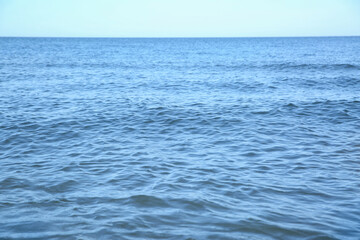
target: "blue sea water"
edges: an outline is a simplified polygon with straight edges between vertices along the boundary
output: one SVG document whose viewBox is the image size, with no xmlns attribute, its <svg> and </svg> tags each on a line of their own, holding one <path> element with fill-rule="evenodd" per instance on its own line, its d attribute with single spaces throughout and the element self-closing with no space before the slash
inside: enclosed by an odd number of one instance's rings
<svg viewBox="0 0 360 240">
<path fill-rule="evenodd" d="M 0 239 L 269 239 L 360 239 L 360 37 L 336 37 L 332 38 L 249 38 L 165 39 L 0 38 Z"/>
</svg>

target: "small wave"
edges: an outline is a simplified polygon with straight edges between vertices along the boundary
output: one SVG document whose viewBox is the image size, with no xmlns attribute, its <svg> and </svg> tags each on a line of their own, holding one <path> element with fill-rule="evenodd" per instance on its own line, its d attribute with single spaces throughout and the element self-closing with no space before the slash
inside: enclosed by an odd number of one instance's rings
<svg viewBox="0 0 360 240">
<path fill-rule="evenodd" d="M 244 63 L 240 64 L 217 64 L 213 66 L 217 68 L 232 69 L 262 69 L 283 70 L 287 70 L 285 69 L 294 70 L 342 70 L 340 69 L 349 70 L 360 70 L 360 65 L 350 64 L 345 63 L 343 64 L 315 64 L 317 63 L 312 64 L 300 63 L 301 64 L 291 63 L 284 63 L 262 64 L 255 64 Z M 205 66 L 207 67 L 211 67 L 210 64 L 209 66 Z"/>
<path fill-rule="evenodd" d="M 332 70 L 351 69 L 358 70 L 360 69 L 360 65 L 346 64 L 300 64 L 286 63 L 283 63 L 279 64 L 269 64 L 262 66 L 258 66 L 261 67 L 273 69 L 279 69 L 281 70 L 286 69 L 303 70 L 308 69 L 308 70 L 312 69 L 317 70 L 323 70 L 321 69 L 328 70 Z"/>
<path fill-rule="evenodd" d="M 18 189 L 18 188 L 23 189 L 28 188 L 32 186 L 32 183 L 29 181 L 25 179 L 13 177 L 8 177 L 0 182 L 0 189 L 6 190 L 5 189 L 11 190 Z"/>
<path fill-rule="evenodd" d="M 66 181 L 59 183 L 57 183 L 53 185 L 48 185 L 43 187 L 43 188 L 46 192 L 53 193 L 60 193 L 67 192 L 67 191 L 75 189 L 78 184 L 78 182 L 74 180 L 66 180 Z"/>
<path fill-rule="evenodd" d="M 154 196 L 146 195 L 134 195 L 128 198 L 127 199 L 127 203 L 138 207 L 153 208 L 159 207 L 160 208 L 165 208 L 171 206 L 165 200 Z"/>
</svg>

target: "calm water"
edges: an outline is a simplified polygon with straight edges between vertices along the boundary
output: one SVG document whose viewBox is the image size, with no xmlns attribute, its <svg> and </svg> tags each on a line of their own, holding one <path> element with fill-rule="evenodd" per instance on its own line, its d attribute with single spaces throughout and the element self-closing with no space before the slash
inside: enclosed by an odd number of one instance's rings
<svg viewBox="0 0 360 240">
<path fill-rule="evenodd" d="M 266 239 L 360 239 L 360 37 L 348 38 L 254 38 L 232 39 L 86 39 L 0 38 L 0 239 Z"/>
</svg>

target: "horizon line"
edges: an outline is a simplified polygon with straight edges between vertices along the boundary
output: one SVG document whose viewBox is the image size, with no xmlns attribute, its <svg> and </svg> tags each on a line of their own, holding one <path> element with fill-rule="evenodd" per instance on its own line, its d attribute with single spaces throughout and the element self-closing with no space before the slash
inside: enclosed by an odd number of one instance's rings
<svg viewBox="0 0 360 240">
<path fill-rule="evenodd" d="M 206 38 L 315 38 L 346 37 L 360 37 L 360 35 L 323 35 L 315 36 L 309 35 L 306 35 L 302 36 L 201 36 L 197 37 L 191 36 L 172 36 L 174 37 L 168 36 L 148 36 L 150 37 L 140 36 L 0 36 L 0 38 L 109 38 L 130 39 L 128 38 L 135 39 L 160 39 L 193 38 L 199 38 L 197 39 Z"/>
</svg>

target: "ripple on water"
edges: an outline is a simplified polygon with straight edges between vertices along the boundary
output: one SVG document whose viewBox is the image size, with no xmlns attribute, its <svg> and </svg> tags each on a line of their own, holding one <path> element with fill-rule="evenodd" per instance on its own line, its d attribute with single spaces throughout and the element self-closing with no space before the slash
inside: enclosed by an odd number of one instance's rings
<svg viewBox="0 0 360 240">
<path fill-rule="evenodd" d="M 44 39 L 0 38 L 1 57 L 0 88 L 0 239 L 275 239 L 358 239 L 360 218 L 359 193 L 360 121 L 359 76 L 359 38 L 183 39 Z"/>
</svg>

